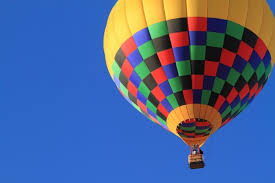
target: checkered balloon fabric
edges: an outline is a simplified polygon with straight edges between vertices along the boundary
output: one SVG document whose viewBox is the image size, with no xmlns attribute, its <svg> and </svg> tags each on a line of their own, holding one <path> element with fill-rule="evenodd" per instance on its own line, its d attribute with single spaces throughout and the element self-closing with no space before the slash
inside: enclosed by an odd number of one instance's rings
<svg viewBox="0 0 275 183">
<path fill-rule="evenodd" d="M 138 32 L 128 39 L 120 48 L 115 57 L 115 61 L 112 68 L 114 72 L 114 80 L 117 86 L 132 105 L 151 119 L 166 127 L 166 120 L 169 113 L 174 109 L 182 105 L 191 104 L 205 104 L 213 107 L 221 113 L 223 124 L 227 123 L 245 109 L 248 105 L 262 89 L 271 71 L 271 56 L 265 45 L 261 39 L 251 31 L 244 27 L 231 21 L 212 18 L 181 18 L 158 23 L 153 25 Z"/>
</svg>

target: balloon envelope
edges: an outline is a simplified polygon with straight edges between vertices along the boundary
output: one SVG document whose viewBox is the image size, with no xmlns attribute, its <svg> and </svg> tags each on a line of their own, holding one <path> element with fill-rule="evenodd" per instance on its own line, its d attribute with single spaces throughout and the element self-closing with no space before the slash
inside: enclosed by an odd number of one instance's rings
<svg viewBox="0 0 275 183">
<path fill-rule="evenodd" d="M 111 76 L 123 96 L 137 109 L 153 121 L 181 138 L 190 146 L 195 144 L 202 145 L 210 135 L 233 119 L 249 105 L 262 89 L 268 79 L 274 63 L 270 60 L 275 54 L 275 27 L 273 14 L 265 0 L 155 0 L 119 0 L 111 11 L 105 32 L 104 45 L 107 66 Z"/>
</svg>

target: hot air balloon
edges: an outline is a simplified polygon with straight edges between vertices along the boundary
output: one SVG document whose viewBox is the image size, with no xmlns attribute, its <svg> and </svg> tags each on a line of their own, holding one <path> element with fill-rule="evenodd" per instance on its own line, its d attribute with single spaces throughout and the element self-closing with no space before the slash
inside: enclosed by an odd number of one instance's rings
<svg viewBox="0 0 275 183">
<path fill-rule="evenodd" d="M 189 160 L 190 168 L 204 168 L 204 162 L 200 148 L 213 133 L 228 123 L 249 105 L 263 88 L 270 75 L 274 62 L 271 58 L 275 55 L 275 28 L 274 17 L 266 0 L 118 0 L 109 16 L 104 37 L 104 48 L 108 70 L 114 82 L 121 93 L 135 108 L 153 121 L 182 139 L 191 149 Z"/>
</svg>

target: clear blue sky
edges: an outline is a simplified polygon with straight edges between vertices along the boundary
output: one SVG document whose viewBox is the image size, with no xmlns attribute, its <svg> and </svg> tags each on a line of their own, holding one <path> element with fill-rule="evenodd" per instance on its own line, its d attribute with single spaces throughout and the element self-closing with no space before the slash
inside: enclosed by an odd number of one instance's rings
<svg viewBox="0 0 275 183">
<path fill-rule="evenodd" d="M 111 182 L 124 183 L 156 183 L 199 181 L 218 183 L 247 182 L 251 183 L 268 182 L 275 182 L 274 168 L 275 160 L 272 154 L 275 149 L 275 124 L 274 111 L 275 74 L 273 74 L 263 91 L 247 109 L 231 123 L 216 133 L 204 146 L 205 156 L 207 165 L 205 169 L 192 171 L 188 169 L 187 160 L 189 149 L 180 139 L 152 123 L 133 108 L 123 99 L 113 83 L 106 69 L 102 43 L 105 25 L 109 11 L 116 1 L 113 0 L 0 0 L 0 183 L 107 183 Z M 275 1 L 269 0 L 271 7 L 275 12 Z"/>
</svg>

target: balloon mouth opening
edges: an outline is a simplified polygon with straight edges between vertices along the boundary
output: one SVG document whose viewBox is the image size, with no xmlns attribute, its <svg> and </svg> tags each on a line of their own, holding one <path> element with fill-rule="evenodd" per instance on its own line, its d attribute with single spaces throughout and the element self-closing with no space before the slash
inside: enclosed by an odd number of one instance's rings
<svg viewBox="0 0 275 183">
<path fill-rule="evenodd" d="M 210 122 L 204 119 L 196 118 L 192 119 L 189 119 L 182 122 L 178 124 L 177 128 L 177 132 L 181 138 L 196 138 L 205 137 L 209 136 L 212 129 L 212 126 Z"/>
</svg>

